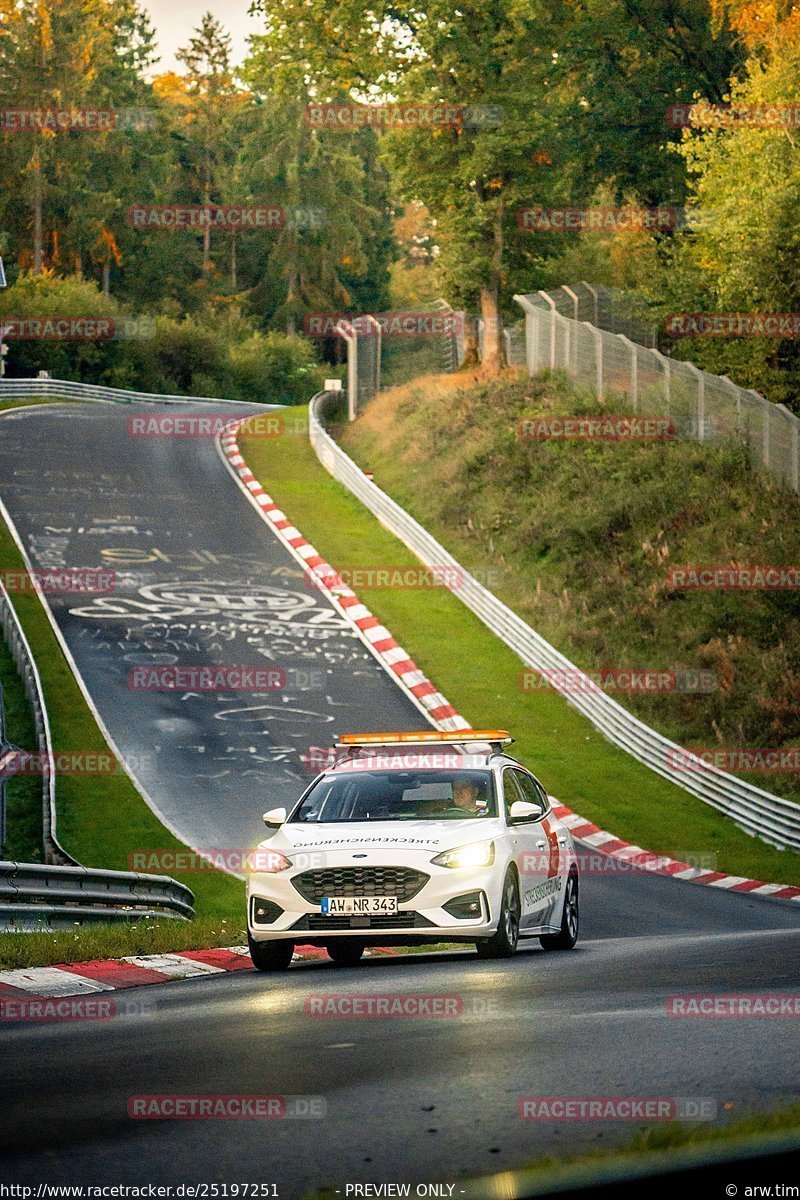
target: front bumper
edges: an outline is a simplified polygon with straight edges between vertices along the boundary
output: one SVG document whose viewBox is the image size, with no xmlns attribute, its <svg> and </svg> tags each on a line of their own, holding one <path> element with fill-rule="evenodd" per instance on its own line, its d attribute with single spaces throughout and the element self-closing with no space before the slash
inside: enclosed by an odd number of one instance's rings
<svg viewBox="0 0 800 1200">
<path fill-rule="evenodd" d="M 252 875 L 248 883 L 248 928 L 253 941 L 289 939 L 309 944 L 322 943 L 340 937 L 355 937 L 374 942 L 395 936 L 410 941 L 472 940 L 489 936 L 495 931 L 501 898 L 503 874 L 498 877 L 497 863 L 490 868 L 460 870 L 433 866 L 429 860 L 423 866 L 428 879 L 412 898 L 398 902 L 398 913 L 369 917 L 323 916 L 320 904 L 307 901 L 292 884 L 292 878 L 303 873 L 289 871 L 274 875 Z M 478 913 L 466 917 L 454 915 L 445 908 L 448 904 L 457 911 L 466 911 L 466 905 L 452 905 L 461 898 L 477 896 Z M 267 909 L 268 924 L 256 914 L 259 906 Z M 281 914 L 273 916 L 272 906 L 277 906 Z M 407 862 L 381 865 L 409 866 Z M 423 869 L 420 863 L 414 863 L 414 868 Z"/>
</svg>

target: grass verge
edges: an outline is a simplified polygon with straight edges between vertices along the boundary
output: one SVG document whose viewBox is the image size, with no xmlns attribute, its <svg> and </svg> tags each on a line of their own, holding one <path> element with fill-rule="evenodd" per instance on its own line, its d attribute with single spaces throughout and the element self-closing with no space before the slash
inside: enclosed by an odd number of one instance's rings
<svg viewBox="0 0 800 1200">
<path fill-rule="evenodd" d="M 79 928 L 16 934 L 0 934 L 0 969 L 5 970 L 116 958 L 134 955 L 169 953 L 246 944 L 247 936 L 240 926 L 244 909 L 242 905 L 237 918 L 199 917 L 189 922 L 178 920 L 139 921 L 128 925 L 87 925 Z"/>
<path fill-rule="evenodd" d="M 682 859 L 691 854 L 715 855 L 718 870 L 771 881 L 800 884 L 800 856 L 778 851 L 740 831 L 731 821 L 615 748 L 555 692 L 526 693 L 519 688 L 520 660 L 447 590 L 433 589 L 424 591 L 358 589 L 363 600 L 472 725 L 509 728 L 518 740 L 514 751 L 538 773 L 550 791 L 586 818 L 649 850 Z M 239 444 L 253 472 L 290 518 L 334 568 L 418 566 L 416 558 L 320 466 L 306 438 L 290 435 L 285 442 L 249 437 L 243 432 Z M 299 434 L 308 417 L 305 411 L 286 411 L 286 435 Z"/>
<path fill-rule="evenodd" d="M 662 672 L 668 687 L 617 692 L 625 708 L 680 744 L 714 749 L 789 748 L 800 745 L 800 596 L 797 591 L 683 591 L 669 587 L 670 567 L 733 564 L 796 564 L 800 550 L 800 500 L 763 470 L 753 470 L 742 445 L 699 445 L 689 440 L 634 442 L 530 439 L 518 434 L 524 417 L 600 416 L 623 408 L 610 397 L 605 407 L 560 376 L 529 379 L 512 374 L 490 382 L 456 376 L 434 378 L 383 394 L 342 435 L 342 445 L 355 460 L 371 467 L 378 482 L 523 618 L 586 671 L 607 671 L 607 689 L 614 695 L 614 669 L 641 668 Z M 744 776 L 776 793 L 800 799 L 800 772 L 771 770 Z M 523 687 L 548 686 L 538 675 L 520 678 Z"/>
<path fill-rule="evenodd" d="M 601 1166 L 613 1167 L 617 1161 L 622 1169 L 629 1166 L 632 1158 L 656 1157 L 661 1152 L 704 1147 L 712 1148 L 719 1143 L 739 1143 L 753 1142 L 752 1151 L 756 1151 L 756 1145 L 772 1135 L 793 1134 L 800 1136 L 800 1104 L 762 1114 L 755 1114 L 714 1124 L 665 1123 L 644 1128 L 622 1147 L 565 1157 L 548 1157 L 537 1161 L 522 1169 L 533 1184 L 539 1174 L 543 1175 L 551 1172 L 569 1177 L 577 1170 Z"/>
</svg>

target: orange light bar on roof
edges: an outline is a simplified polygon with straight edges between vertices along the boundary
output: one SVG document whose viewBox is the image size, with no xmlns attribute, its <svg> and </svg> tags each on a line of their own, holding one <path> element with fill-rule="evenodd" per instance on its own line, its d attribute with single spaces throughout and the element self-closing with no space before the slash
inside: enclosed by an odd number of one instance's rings
<svg viewBox="0 0 800 1200">
<path fill-rule="evenodd" d="M 420 744 L 428 744 L 433 743 L 460 744 L 472 742 L 482 742 L 510 744 L 513 740 L 508 731 L 495 729 L 484 730 L 465 729 L 452 732 L 433 731 L 411 732 L 390 732 L 340 735 L 336 739 L 335 745 L 342 747 L 352 746 Z"/>
</svg>

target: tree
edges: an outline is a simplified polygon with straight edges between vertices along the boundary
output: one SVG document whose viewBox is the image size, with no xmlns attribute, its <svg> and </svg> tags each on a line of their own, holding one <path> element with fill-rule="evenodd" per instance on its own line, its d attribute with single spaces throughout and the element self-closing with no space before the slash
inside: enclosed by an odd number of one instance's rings
<svg viewBox="0 0 800 1200">
<path fill-rule="evenodd" d="M 282 205 L 288 217 L 284 228 L 268 236 L 248 234 L 248 245 L 259 239 L 263 250 L 258 277 L 247 296 L 255 311 L 268 317 L 271 323 L 293 334 L 308 311 L 335 312 L 381 308 L 387 303 L 388 265 L 394 253 L 386 172 L 377 158 L 374 133 L 365 129 L 354 140 L 325 138 L 304 119 L 308 93 L 292 69 L 274 74 L 270 56 L 258 39 L 242 73 L 258 101 L 249 121 L 233 176 L 253 202 L 268 201 Z"/>
<path fill-rule="evenodd" d="M 800 312 L 800 133 L 795 127 L 723 120 L 703 105 L 698 105 L 694 128 L 687 129 L 680 150 L 687 165 L 695 206 L 708 216 L 695 233 L 683 239 L 671 287 L 695 292 L 700 307 L 717 311 Z M 800 111 L 800 24 L 797 13 L 790 10 L 782 21 L 774 5 L 738 4 L 729 8 L 744 39 L 754 48 L 725 100 L 735 107 L 782 106 Z M 800 410 L 800 357 L 797 340 L 752 338 L 738 340 L 701 339 L 691 343 L 691 354 L 713 370 L 736 375 L 742 382 Z"/>
<path fill-rule="evenodd" d="M 141 74 L 152 60 L 152 28 L 133 0 L 0 0 L 2 23 L 0 41 L 0 83 L 7 108 L 38 113 L 95 111 L 106 116 L 98 127 L 22 129 L 4 134 L 0 156 L 7 185 L 0 212 L 21 265 L 40 273 L 47 264 L 80 272 L 93 260 L 93 250 L 104 241 L 106 249 L 119 237 L 112 231 L 120 219 L 121 199 L 137 178 L 136 145 L 142 136 L 124 121 L 124 109 L 151 107 L 150 91 Z M 115 256 L 102 251 L 96 267 L 108 274 Z"/>
<path fill-rule="evenodd" d="M 484 322 L 484 367 L 492 372 L 501 365 L 500 309 L 514 276 L 556 247 L 518 235 L 516 212 L 524 204 L 562 200 L 574 205 L 609 178 L 653 201 L 672 200 L 682 185 L 682 164 L 661 151 L 670 134 L 666 124 L 666 106 L 697 88 L 716 95 L 733 59 L 728 34 L 713 34 L 703 0 L 659 0 L 644 7 L 638 0 L 555 0 L 466 0 L 455 7 L 444 0 L 429 0 L 424 9 L 408 0 L 374 3 L 366 13 L 356 0 L 340 0 L 333 10 L 326 0 L 257 0 L 255 7 L 266 17 L 266 33 L 258 44 L 262 60 L 275 73 L 300 74 L 318 100 L 359 99 L 471 106 L 472 113 L 491 118 L 483 124 L 467 120 L 438 128 L 398 129 L 385 137 L 387 156 L 398 174 L 404 196 L 422 201 L 438 224 L 443 275 L 457 299 L 478 302 Z"/>
<path fill-rule="evenodd" d="M 186 67 L 186 74 L 179 80 L 189 100 L 185 113 L 185 133 L 189 156 L 197 176 L 203 204 L 207 206 L 219 200 L 224 180 L 232 167 L 235 156 L 235 141 L 232 121 L 246 99 L 236 85 L 230 61 L 231 38 L 222 25 L 210 12 L 206 12 L 188 45 L 177 52 L 176 58 Z M 203 232 L 203 271 L 206 275 L 211 269 L 211 227 L 208 223 Z"/>
</svg>

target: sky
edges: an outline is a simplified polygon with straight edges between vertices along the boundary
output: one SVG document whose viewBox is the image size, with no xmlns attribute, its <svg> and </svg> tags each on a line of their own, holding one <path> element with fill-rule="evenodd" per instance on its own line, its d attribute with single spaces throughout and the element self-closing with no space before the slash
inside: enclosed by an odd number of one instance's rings
<svg viewBox="0 0 800 1200">
<path fill-rule="evenodd" d="M 175 51 L 186 44 L 206 11 L 211 11 L 223 24 L 232 37 L 232 57 L 235 64 L 241 63 L 247 50 L 246 39 L 248 35 L 260 30 L 261 22 L 249 16 L 248 11 L 250 0 L 142 0 L 143 6 L 149 13 L 156 31 L 158 47 L 161 53 L 161 61 L 153 68 L 158 72 L 181 68 L 174 57 Z"/>
</svg>

